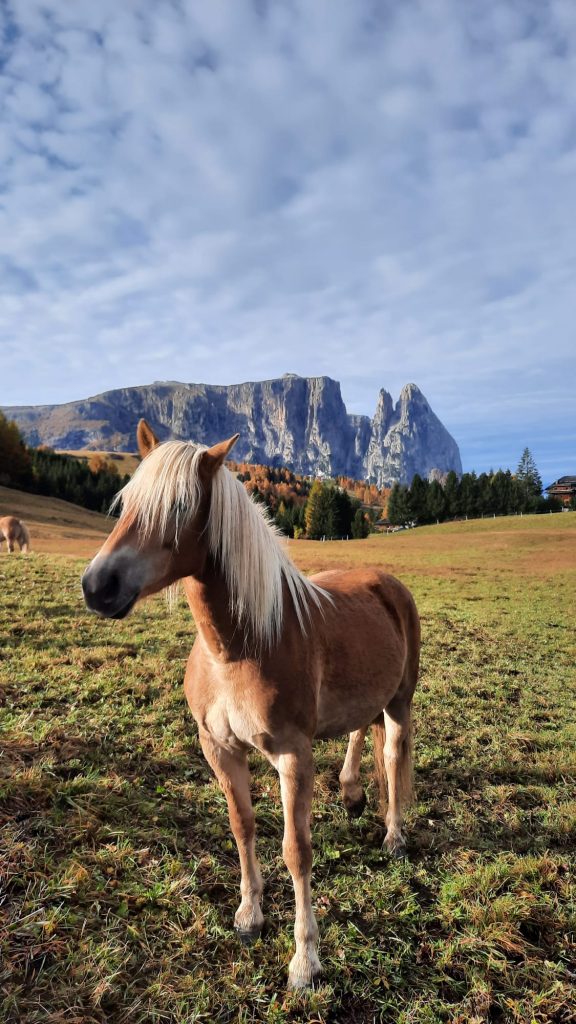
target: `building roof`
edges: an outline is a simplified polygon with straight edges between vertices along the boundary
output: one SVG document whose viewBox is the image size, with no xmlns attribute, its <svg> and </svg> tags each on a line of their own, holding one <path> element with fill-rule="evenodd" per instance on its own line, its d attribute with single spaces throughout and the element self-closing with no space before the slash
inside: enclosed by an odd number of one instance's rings
<svg viewBox="0 0 576 1024">
<path fill-rule="evenodd" d="M 576 476 L 570 475 L 566 475 L 568 476 L 563 476 L 553 483 L 547 486 L 544 490 L 549 490 L 554 487 L 560 486 L 565 487 L 576 487 Z"/>
</svg>

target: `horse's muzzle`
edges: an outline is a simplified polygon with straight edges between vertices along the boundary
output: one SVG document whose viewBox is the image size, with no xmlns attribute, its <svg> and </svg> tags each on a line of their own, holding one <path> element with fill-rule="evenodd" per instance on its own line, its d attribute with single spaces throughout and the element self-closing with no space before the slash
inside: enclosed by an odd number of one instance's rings
<svg viewBox="0 0 576 1024">
<path fill-rule="evenodd" d="M 82 579 L 82 587 L 85 601 L 88 609 L 106 618 L 122 619 L 129 613 L 139 597 L 140 589 L 129 585 L 122 577 L 118 568 L 92 564 L 84 572 Z"/>
</svg>

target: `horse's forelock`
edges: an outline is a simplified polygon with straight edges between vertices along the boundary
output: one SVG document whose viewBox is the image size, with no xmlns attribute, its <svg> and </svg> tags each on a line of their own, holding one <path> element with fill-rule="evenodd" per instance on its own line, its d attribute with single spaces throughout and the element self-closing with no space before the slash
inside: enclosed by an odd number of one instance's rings
<svg viewBox="0 0 576 1024">
<path fill-rule="evenodd" d="M 113 500 L 112 511 L 121 507 L 121 517 L 129 517 L 134 520 L 144 539 L 149 539 L 155 536 L 161 544 L 165 540 L 172 517 L 176 515 L 177 534 L 181 532 L 196 512 L 202 491 L 198 469 L 201 455 L 205 448 L 187 442 L 171 441 L 155 447 L 141 463 L 131 479 Z"/>
<path fill-rule="evenodd" d="M 231 612 L 248 626 L 259 645 L 269 647 L 279 636 L 283 620 L 284 581 L 288 587 L 301 628 L 304 632 L 311 605 L 319 606 L 324 592 L 302 575 L 286 553 L 277 530 L 269 520 L 266 511 L 249 497 L 243 485 L 224 465 L 213 476 L 207 531 L 211 554 L 220 565 L 228 585 Z M 132 478 L 114 500 L 122 506 L 122 516 L 132 516 L 144 539 L 156 538 L 162 544 L 170 526 L 176 529 L 176 548 L 179 536 L 196 514 L 203 492 L 200 470 L 201 457 L 206 448 L 188 442 L 170 441 L 156 447 L 145 458 Z"/>
</svg>

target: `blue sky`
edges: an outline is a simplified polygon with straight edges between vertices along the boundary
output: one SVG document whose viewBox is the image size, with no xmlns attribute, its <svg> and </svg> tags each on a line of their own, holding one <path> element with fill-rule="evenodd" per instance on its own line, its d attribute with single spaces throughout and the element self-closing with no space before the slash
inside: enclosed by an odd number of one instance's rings
<svg viewBox="0 0 576 1024">
<path fill-rule="evenodd" d="M 348 410 L 372 414 L 381 385 L 397 396 L 403 383 L 416 381 L 460 445 L 465 469 L 516 465 L 523 446 L 531 447 L 545 481 L 576 469 L 576 5 L 573 0 L 276 0 L 154 0 L 0 1 L 0 405 L 61 402 L 116 387 L 162 379 L 228 383 L 287 373 L 326 374 L 340 380 Z"/>
</svg>

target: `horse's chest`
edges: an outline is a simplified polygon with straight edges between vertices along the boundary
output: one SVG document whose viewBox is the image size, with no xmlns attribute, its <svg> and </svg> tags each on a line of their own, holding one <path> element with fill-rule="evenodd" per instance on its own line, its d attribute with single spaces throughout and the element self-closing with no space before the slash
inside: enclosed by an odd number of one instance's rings
<svg viewBox="0 0 576 1024">
<path fill-rule="evenodd" d="M 237 699 L 233 691 L 220 694 L 204 711 L 202 725 L 217 742 L 229 747 L 235 747 L 248 745 L 255 747 L 259 746 L 258 738 L 265 730 L 262 717 L 254 706 L 248 702 Z"/>
</svg>

